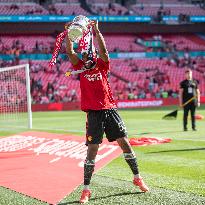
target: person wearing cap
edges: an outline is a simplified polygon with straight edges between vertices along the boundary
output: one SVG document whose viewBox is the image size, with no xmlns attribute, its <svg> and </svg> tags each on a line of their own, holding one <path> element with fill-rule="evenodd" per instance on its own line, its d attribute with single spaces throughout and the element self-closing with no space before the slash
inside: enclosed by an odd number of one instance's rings
<svg viewBox="0 0 205 205">
<path fill-rule="evenodd" d="M 184 110 L 183 119 L 183 125 L 184 131 L 187 131 L 187 122 L 189 111 L 191 112 L 191 116 L 192 128 L 193 131 L 196 131 L 195 114 L 195 112 L 197 105 L 199 108 L 200 104 L 200 92 L 198 86 L 198 82 L 192 78 L 192 71 L 191 69 L 187 69 L 185 72 L 185 75 L 186 79 L 181 82 L 180 81 L 179 98 L 179 103 L 181 108 L 182 106 Z M 194 98 L 189 103 L 184 106 L 182 105 L 191 99 Z"/>
</svg>

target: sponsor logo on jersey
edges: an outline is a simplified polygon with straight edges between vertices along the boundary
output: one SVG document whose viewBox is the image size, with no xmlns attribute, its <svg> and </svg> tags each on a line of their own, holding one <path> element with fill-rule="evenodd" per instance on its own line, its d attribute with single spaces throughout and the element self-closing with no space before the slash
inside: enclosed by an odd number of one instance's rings
<svg viewBox="0 0 205 205">
<path fill-rule="evenodd" d="M 93 81 L 102 80 L 102 75 L 99 71 L 99 73 L 93 74 L 85 74 L 84 77 L 89 81 Z"/>
</svg>

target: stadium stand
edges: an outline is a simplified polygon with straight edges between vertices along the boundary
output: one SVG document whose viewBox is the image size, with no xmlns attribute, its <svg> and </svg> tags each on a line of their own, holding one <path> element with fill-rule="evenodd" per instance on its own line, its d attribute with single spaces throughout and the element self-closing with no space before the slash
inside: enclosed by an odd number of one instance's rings
<svg viewBox="0 0 205 205">
<path fill-rule="evenodd" d="M 129 99 L 171 97 L 177 98 L 178 94 L 178 84 L 184 78 L 184 68 L 190 68 L 194 71 L 194 76 L 199 82 L 202 95 L 205 95 L 205 59 L 201 57 L 191 58 L 188 51 L 205 51 L 205 40 L 198 35 L 194 34 L 165 34 L 161 35 L 157 34 L 118 34 L 112 33 L 104 35 L 107 46 L 109 52 L 142 52 L 163 51 L 171 53 L 168 58 L 156 59 L 111 59 L 111 65 L 112 69 L 110 79 L 113 92 L 116 99 Z M 156 0 L 140 0 L 136 5 L 123 5 L 107 0 L 87 0 L 86 4 L 91 7 L 89 11 L 79 0 L 61 0 L 45 1 L 45 4 L 41 5 L 31 0 L 0 0 L 0 14 L 5 15 L 76 15 L 82 14 L 88 16 L 93 14 L 100 15 L 149 15 L 155 17 L 162 15 L 205 15 L 205 10 L 197 5 L 190 4 L 185 1 L 173 0 Z M 78 75 L 67 79 L 63 74 L 72 67 L 69 62 L 59 59 L 54 70 L 48 70 L 48 60 L 29 60 L 31 75 L 31 88 L 33 103 L 66 102 L 80 100 L 80 92 Z M 0 36 L 0 54 L 14 55 L 15 59 L 8 61 L 0 60 L 0 67 L 16 65 L 26 63 L 27 61 L 18 59 L 20 54 L 51 54 L 54 48 L 56 36 L 46 35 L 22 35 L 18 36 L 12 35 Z M 184 56 L 180 57 L 175 53 L 178 51 L 185 51 Z M 151 42 L 161 42 L 160 46 L 153 47 Z M 65 54 L 65 46 L 63 46 L 60 52 Z"/>
<path fill-rule="evenodd" d="M 174 1 L 168 0 L 161 1 L 159 0 L 155 1 L 151 0 L 137 1 L 137 3 L 133 5 L 127 5 L 123 6 L 119 4 L 113 3 L 109 3 L 112 1 L 97 1 L 87 0 L 88 5 L 89 5 L 94 13 L 100 15 L 144 15 L 155 16 L 159 15 L 159 13 L 163 15 L 179 15 L 183 14 L 190 15 L 203 15 L 205 14 L 205 10 L 201 8 L 200 7 L 189 3 L 185 1 L 181 1 L 175 0 Z"/>
<path fill-rule="evenodd" d="M 49 14 L 62 15 L 90 15 L 90 13 L 82 8 L 80 5 L 81 4 L 72 4 L 72 7 L 70 4 L 60 3 L 56 3 L 54 4 L 49 6 L 48 11 L 49 9 Z"/>
<path fill-rule="evenodd" d="M 52 0 L 52 2 L 53 4 L 58 3 L 63 3 L 74 4 L 78 4 L 79 2 L 79 0 Z"/>
<path fill-rule="evenodd" d="M 178 51 L 189 49 L 190 50 L 204 50 L 205 48 L 205 41 L 200 36 L 192 34 L 172 34 L 174 35 L 170 34 L 157 35 L 144 34 L 137 36 L 141 39 L 148 41 L 154 40 L 159 40 L 164 43 L 164 44 L 166 47 L 167 48 L 171 46 L 175 48 L 175 50 L 179 50 Z M 158 39 L 157 38 L 158 36 Z"/>
<path fill-rule="evenodd" d="M 166 3 L 163 7 L 158 5 L 151 5 L 153 4 L 148 5 L 140 4 L 142 5 L 137 4 L 139 5 L 134 5 L 130 7 L 134 14 L 138 15 L 142 15 L 155 16 L 159 15 L 159 11 L 161 15 L 178 15 L 183 14 L 196 16 L 194 15 L 205 15 L 205 10 L 199 7 L 192 5 L 183 5 L 177 4 L 179 5 L 171 5 L 173 4 L 166 5 Z"/>
<path fill-rule="evenodd" d="M 46 9 L 40 5 L 36 3 L 32 2 L 27 2 L 25 3 L 24 1 L 20 3 L 19 4 L 20 0 L 17 4 L 17 2 L 9 3 L 1 3 L 0 1 L 0 14 L 3 15 L 35 15 L 44 15 L 48 14 L 48 10 Z"/>
<path fill-rule="evenodd" d="M 160 36 L 160 41 L 163 42 L 164 48 L 159 49 L 166 51 L 170 51 L 174 48 L 175 51 L 189 50 L 192 51 L 205 50 L 205 41 L 200 36 L 192 34 L 174 35 L 168 34 L 162 35 L 154 34 L 156 35 L 146 34 L 137 35 L 131 34 L 124 35 L 120 34 L 107 34 L 104 35 L 108 50 L 111 52 L 141 52 L 146 51 L 148 52 L 154 50 L 150 47 L 147 47 L 139 43 L 137 39 L 142 39 L 149 42 L 156 41 Z M 55 41 L 55 37 L 46 35 L 35 35 L 25 36 L 27 35 L 15 36 L 12 35 L 8 36 L 0 36 L 0 54 L 15 54 L 17 55 L 23 53 L 52 53 L 54 47 Z M 65 48 L 62 48 L 61 52 L 65 54 Z"/>
<path fill-rule="evenodd" d="M 168 63 L 167 59 L 127 59 L 111 59 L 111 75 L 110 79 L 113 93 L 116 99 L 145 99 L 153 97 L 158 98 L 177 97 L 178 95 L 179 82 L 184 78 L 184 69 L 188 67 L 179 67 L 173 64 Z M 64 73 L 72 68 L 71 64 L 67 61 L 61 61 L 57 62 L 57 66 L 52 70 L 48 69 L 48 61 L 33 61 L 29 61 L 31 72 L 31 90 L 33 102 L 34 103 L 64 102 L 75 101 L 79 101 L 80 97 L 80 92 L 78 76 L 74 76 L 70 78 L 65 78 Z M 202 95 L 205 95 L 205 58 L 198 58 L 194 59 L 197 63 L 197 68 L 193 70 L 193 75 L 199 82 Z M 17 63 L 23 64 L 28 61 L 22 60 L 21 61 L 13 62 L 13 65 Z M 0 62 L 1 67 L 5 66 L 5 62 Z"/>
<path fill-rule="evenodd" d="M 0 53 L 3 54 L 12 54 L 17 52 L 18 53 L 51 53 L 55 43 L 55 38 L 51 36 L 45 35 L 32 35 L 30 36 L 22 35 L 20 36 L 1 36 L 0 41 L 0 46 L 1 50 Z"/>
<path fill-rule="evenodd" d="M 93 3 L 95 4 L 89 4 L 90 8 L 91 8 L 92 12 L 98 15 L 123 15 L 128 14 L 128 9 L 124 7 L 119 4 L 115 3 L 109 4 L 111 3 L 105 4 Z"/>
<path fill-rule="evenodd" d="M 9 4 L 13 3 L 11 4 L 16 3 L 34 3 L 37 1 L 33 0 L 25 0 L 27 1 L 23 0 L 0 0 L 0 3 L 11 3 Z"/>
<path fill-rule="evenodd" d="M 153 60 L 142 59 L 128 60 L 112 59 L 111 64 L 111 83 L 113 92 L 116 99 L 130 99 L 149 98 L 154 97 L 158 98 L 163 97 L 178 97 L 179 82 L 184 78 L 184 68 L 180 68 L 175 65 L 168 65 L 166 59 L 161 60 L 151 59 Z M 64 96 L 69 97 L 70 101 L 79 100 L 80 96 L 79 82 L 77 77 L 67 78 L 63 75 L 68 68 L 71 68 L 71 65 L 67 62 L 62 62 L 62 63 L 59 69 L 60 71 L 55 70 L 53 71 L 46 70 L 48 61 L 44 62 L 40 61 L 38 63 L 43 67 L 37 72 L 32 72 L 31 76 L 35 81 L 42 80 L 42 86 L 44 94 L 48 84 L 50 81 L 54 87 L 55 95 L 60 95 L 59 100 L 63 101 Z M 200 83 L 201 94 L 205 94 L 205 84 L 204 80 L 205 76 L 205 68 L 204 66 L 192 71 L 194 76 Z M 71 94 L 73 95 L 75 92 L 75 97 L 71 99 Z M 55 80 L 58 75 L 58 81 Z M 69 90 L 67 85 L 69 84 Z M 204 62 L 204 59 L 201 61 Z M 32 70 L 32 64 L 31 67 Z"/>
<path fill-rule="evenodd" d="M 157 16 L 172 15 L 205 15 L 205 10 L 197 5 L 191 4 L 185 1 L 181 1 L 173 0 L 175 1 L 165 0 L 163 2 L 159 0 L 156 1 L 150 0 L 139 1 L 133 5 L 122 5 L 118 3 L 112 3 L 113 1 L 106 0 L 102 0 L 98 1 L 88 0 L 84 4 L 77 0 L 60 0 L 49 2 L 51 1 L 44 1 L 47 2 L 43 5 L 40 5 L 30 0 L 25 1 L 23 0 L 19 0 L 15 1 L 11 0 L 0 0 L 0 14 L 11 15 L 48 15 L 46 14 L 55 15 L 80 15 L 78 14 L 87 15 L 140 15 L 140 16 L 147 15 L 157 17 Z"/>
</svg>

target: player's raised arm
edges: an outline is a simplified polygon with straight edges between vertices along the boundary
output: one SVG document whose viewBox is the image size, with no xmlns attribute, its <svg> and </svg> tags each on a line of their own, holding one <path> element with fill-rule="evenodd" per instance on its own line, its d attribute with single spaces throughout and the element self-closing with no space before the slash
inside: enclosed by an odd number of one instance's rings
<svg viewBox="0 0 205 205">
<path fill-rule="evenodd" d="M 106 46 L 103 36 L 100 31 L 98 27 L 98 21 L 91 21 L 91 25 L 92 24 L 96 34 L 96 38 L 99 46 L 99 53 L 100 57 L 104 62 L 108 62 L 109 61 L 109 57 L 108 52 L 106 48 Z"/>
<path fill-rule="evenodd" d="M 66 51 L 68 56 L 70 60 L 73 65 L 77 65 L 79 61 L 79 59 L 73 48 L 73 42 L 70 40 L 68 35 L 66 35 Z M 67 23 L 65 26 L 65 29 L 68 29 L 71 23 Z"/>
</svg>

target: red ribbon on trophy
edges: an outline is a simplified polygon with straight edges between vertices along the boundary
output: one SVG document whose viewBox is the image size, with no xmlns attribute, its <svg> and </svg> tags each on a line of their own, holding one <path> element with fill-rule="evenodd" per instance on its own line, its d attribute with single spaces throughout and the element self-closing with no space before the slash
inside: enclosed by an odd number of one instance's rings
<svg viewBox="0 0 205 205">
<path fill-rule="evenodd" d="M 68 33 L 68 31 L 66 30 L 62 32 L 56 37 L 56 39 L 54 51 L 52 55 L 52 57 L 50 61 L 49 62 L 49 67 L 52 68 L 52 66 L 56 63 L 58 55 L 59 55 L 59 52 L 63 41 Z"/>
<path fill-rule="evenodd" d="M 83 16 L 78 16 L 74 18 L 73 23 L 72 25 L 71 23 L 72 29 L 68 28 L 71 30 L 66 30 L 62 32 L 58 35 L 56 39 L 54 51 L 52 55 L 52 57 L 49 63 L 49 67 L 52 68 L 52 66 L 56 63 L 62 43 L 66 36 L 66 35 L 70 35 L 69 36 L 72 41 L 77 41 L 78 43 L 78 51 L 82 53 L 81 54 L 85 52 L 88 53 L 88 59 L 94 62 L 96 61 L 96 53 L 93 40 L 93 29 L 91 25 L 90 26 L 90 21 L 87 17 Z M 72 34 L 71 32 L 72 30 Z"/>
</svg>

